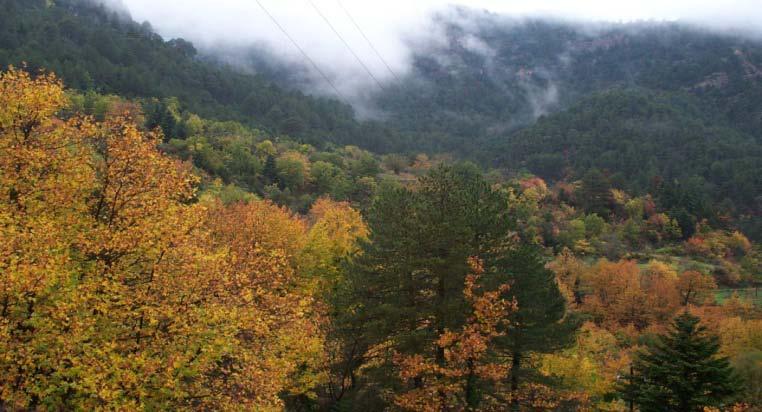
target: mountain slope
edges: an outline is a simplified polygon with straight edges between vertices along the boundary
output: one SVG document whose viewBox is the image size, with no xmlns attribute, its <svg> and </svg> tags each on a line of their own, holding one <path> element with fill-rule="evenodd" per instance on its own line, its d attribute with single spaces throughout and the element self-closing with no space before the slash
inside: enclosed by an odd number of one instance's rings
<svg viewBox="0 0 762 412">
<path fill-rule="evenodd" d="M 165 41 L 146 24 L 138 24 L 123 13 L 116 13 L 87 0 L 0 0 L 0 66 L 27 62 L 30 69 L 44 68 L 58 73 L 69 86 L 142 99 L 150 117 L 172 105 L 176 97 L 181 111 L 197 113 L 210 119 L 235 120 L 277 135 L 288 135 L 317 146 L 354 144 L 376 152 L 447 153 L 516 172 L 523 168 L 550 179 L 578 179 L 593 167 L 605 171 L 615 186 L 641 193 L 657 190 L 682 191 L 674 186 L 686 184 L 713 208 L 691 207 L 696 217 L 726 215 L 757 223 L 762 212 L 760 173 L 762 134 L 762 43 L 737 36 L 715 34 L 676 24 L 644 24 L 583 26 L 561 22 L 511 19 L 461 8 L 437 17 L 436 26 L 442 30 L 429 41 L 413 44 L 413 71 L 398 83 L 388 84 L 374 102 L 385 115 L 380 121 L 357 121 L 351 108 L 333 99 L 308 96 L 289 87 L 286 74 L 280 78 L 246 74 L 218 63 L 209 51 L 197 52 L 193 45 L 181 39 Z M 165 126 L 170 137 L 187 138 Z"/>
<path fill-rule="evenodd" d="M 501 138 L 520 128 L 531 124 L 540 116 L 563 109 L 589 94 L 617 87 L 634 87 L 692 94 L 708 106 L 719 108 L 718 113 L 738 128 L 762 138 L 762 43 L 742 37 L 708 32 L 677 24 L 639 24 L 584 26 L 575 24 L 537 20 L 518 20 L 458 8 L 455 15 L 441 16 L 442 35 L 433 41 L 419 45 L 415 50 L 413 75 L 379 98 L 379 104 L 403 130 L 447 133 L 454 136 L 468 136 L 485 140 Z M 454 138 L 453 147 L 458 149 L 459 139 Z"/>
<path fill-rule="evenodd" d="M 675 184 L 690 182 L 708 195 L 716 209 L 724 213 L 759 214 L 759 196 L 762 191 L 762 147 L 757 139 L 749 134 L 735 129 L 704 110 L 696 97 L 688 94 L 626 89 L 606 91 L 584 99 L 567 110 L 540 119 L 536 124 L 517 133 L 506 140 L 495 143 L 491 151 L 496 154 L 492 160 L 498 165 L 516 168 L 523 167 L 547 179 L 578 178 L 591 169 L 599 169 L 608 173 L 614 185 L 637 193 L 658 192 Z"/>
<path fill-rule="evenodd" d="M 30 70 L 45 69 L 55 72 L 70 87 L 82 90 L 95 89 L 104 93 L 114 93 L 128 97 L 178 98 L 185 109 L 209 117 L 241 121 L 277 133 L 283 133 L 311 141 L 329 141 L 346 142 L 362 131 L 370 140 L 374 133 L 386 135 L 383 127 L 364 127 L 355 121 L 352 108 L 335 100 L 309 97 L 300 92 L 277 87 L 264 77 L 245 74 L 215 63 L 204 61 L 191 43 L 180 39 L 165 41 L 152 30 L 150 25 L 133 22 L 130 17 L 85 0 L 0 0 L 0 67 L 27 64 Z"/>
</svg>

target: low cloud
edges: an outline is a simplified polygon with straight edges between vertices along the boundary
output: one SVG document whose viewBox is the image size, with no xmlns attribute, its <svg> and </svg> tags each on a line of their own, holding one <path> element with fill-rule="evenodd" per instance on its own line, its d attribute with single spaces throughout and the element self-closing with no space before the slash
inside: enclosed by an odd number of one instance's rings
<svg viewBox="0 0 762 412">
<path fill-rule="evenodd" d="M 168 0 L 93 0 L 127 8 L 136 21 L 147 21 L 165 38 L 181 37 L 191 41 L 204 53 L 220 56 L 230 63 L 252 69 L 252 57 L 259 57 L 259 69 L 266 67 L 275 73 L 296 67 L 286 80 L 296 87 L 320 94 L 335 95 L 334 85 L 342 98 L 356 104 L 365 100 L 389 82 L 409 73 L 414 49 L 448 41 L 440 23 L 447 20 L 462 26 L 467 34 L 461 38 L 461 46 L 490 60 L 496 51 L 483 39 L 469 33 L 475 32 L 473 25 L 508 24 L 497 15 L 517 17 L 542 16 L 577 22 L 614 22 L 678 20 L 711 29 L 756 35 L 762 34 L 762 8 L 757 0 L 728 0 L 724 2 L 700 0 L 644 0 L 626 3 L 597 0 L 538 0 L 531 2 L 510 2 L 502 0 L 459 0 L 456 5 L 438 0 L 388 0 L 380 3 L 361 0 Z M 531 97 L 536 114 L 543 114 L 558 98 L 558 88 L 552 83 L 541 86 L 527 84 L 526 91 Z M 298 48 L 302 49 L 323 74 L 317 71 Z M 358 55 L 363 64 L 358 63 L 352 52 Z"/>
</svg>

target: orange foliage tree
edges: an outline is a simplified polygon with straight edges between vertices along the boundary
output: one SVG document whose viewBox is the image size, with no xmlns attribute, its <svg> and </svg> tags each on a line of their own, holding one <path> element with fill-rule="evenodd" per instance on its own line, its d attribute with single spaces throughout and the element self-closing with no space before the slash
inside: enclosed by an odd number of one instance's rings
<svg viewBox="0 0 762 412">
<path fill-rule="evenodd" d="M 645 328 L 650 322 L 650 314 L 647 304 L 648 296 L 641 287 L 640 278 L 640 271 L 635 261 L 625 261 L 613 262 L 603 259 L 592 267 L 587 279 L 592 290 L 591 294 L 585 297 L 584 309 L 594 314 L 598 320 L 606 324 L 619 326 L 632 325 L 638 328 Z"/>
<path fill-rule="evenodd" d="M 632 326 L 639 330 L 652 326 L 663 326 L 671 319 L 684 299 L 685 288 L 690 287 L 685 274 L 678 276 L 675 270 L 668 264 L 653 260 L 641 270 L 635 261 L 625 260 L 614 262 L 602 259 L 590 268 L 584 277 L 592 293 L 585 297 L 583 309 L 594 314 L 599 322 L 614 328 L 625 326 Z M 688 293 L 694 294 L 695 290 Z"/>
<path fill-rule="evenodd" d="M 696 271 L 684 271 L 679 277 L 677 281 L 677 288 L 680 298 L 681 305 L 686 306 L 690 304 L 701 304 L 708 298 L 711 291 L 718 288 L 713 276 Z"/>
<path fill-rule="evenodd" d="M 445 357 L 442 363 L 419 354 L 405 356 L 396 354 L 394 362 L 398 369 L 400 378 L 413 386 L 409 390 L 396 396 L 395 404 L 405 410 L 418 411 L 457 411 L 475 407 L 481 403 L 480 408 L 487 410 L 490 404 L 495 403 L 495 399 L 478 399 L 477 389 L 480 382 L 489 382 L 495 385 L 506 377 L 508 370 L 503 364 L 489 361 L 488 352 L 492 339 L 502 334 L 498 330 L 510 313 L 516 309 L 516 303 L 500 298 L 501 294 L 507 292 L 508 286 L 503 284 L 498 290 L 479 293 L 478 282 L 483 273 L 483 267 L 479 259 L 473 258 L 469 261 L 471 272 L 466 278 L 463 293 L 466 301 L 472 308 L 472 313 L 462 330 L 457 332 L 445 331 L 436 342 L 437 347 L 444 349 Z"/>
</svg>

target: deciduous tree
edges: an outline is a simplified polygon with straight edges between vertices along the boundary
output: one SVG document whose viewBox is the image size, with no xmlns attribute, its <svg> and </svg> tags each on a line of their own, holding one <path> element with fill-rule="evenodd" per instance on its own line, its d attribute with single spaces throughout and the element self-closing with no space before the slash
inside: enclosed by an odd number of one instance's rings
<svg viewBox="0 0 762 412">
<path fill-rule="evenodd" d="M 444 359 L 440 360 L 420 354 L 406 355 L 396 354 L 394 362 L 399 371 L 399 375 L 409 389 L 395 397 L 395 403 L 404 410 L 433 412 L 446 411 L 487 410 L 506 401 L 506 399 L 482 394 L 481 386 L 486 382 L 496 386 L 507 375 L 508 369 L 506 365 L 490 360 L 488 356 L 495 337 L 504 335 L 500 330 L 508 321 L 509 314 L 516 309 L 516 303 L 502 297 L 509 289 L 509 285 L 502 285 L 495 291 L 481 292 L 478 284 L 484 272 L 481 262 L 474 257 L 468 261 L 472 272 L 466 276 L 463 295 L 472 312 L 465 323 L 459 331 L 446 330 L 434 343 L 444 354 Z"/>
<path fill-rule="evenodd" d="M 693 270 L 689 270 L 680 274 L 676 285 L 680 298 L 680 304 L 684 306 L 691 304 L 697 305 L 703 303 L 709 295 L 709 292 L 717 288 L 714 278 L 710 275 Z"/>
</svg>

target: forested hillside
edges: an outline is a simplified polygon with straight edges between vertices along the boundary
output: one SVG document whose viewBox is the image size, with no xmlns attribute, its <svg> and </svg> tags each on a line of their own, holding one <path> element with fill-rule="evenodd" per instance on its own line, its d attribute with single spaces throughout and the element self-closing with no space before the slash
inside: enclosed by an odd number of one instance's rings
<svg viewBox="0 0 762 412">
<path fill-rule="evenodd" d="M 754 41 L 671 24 L 581 26 L 538 20 L 514 20 L 464 9 L 436 20 L 446 37 L 416 48 L 412 73 L 373 98 L 383 120 L 360 121 L 346 104 L 297 92 L 279 76 L 242 74 L 184 40 L 165 40 L 127 15 L 86 0 L 0 0 L 0 303 L 0 411 L 120 410 L 383 411 L 756 411 L 762 408 L 762 233 L 761 44 Z"/>
<path fill-rule="evenodd" d="M 150 25 L 133 22 L 129 16 L 88 0 L 1 0 L 0 9 L 0 66 L 27 64 L 32 71 L 42 68 L 56 72 L 73 88 L 118 94 L 127 97 L 160 98 L 177 98 L 187 110 L 209 117 L 225 120 L 235 120 L 276 133 L 284 133 L 307 140 L 324 142 L 337 141 L 346 143 L 351 137 L 362 134 L 371 139 L 385 137 L 385 129 L 381 127 L 363 127 L 354 120 L 351 107 L 331 99 L 309 97 L 297 91 L 287 91 L 258 76 L 244 75 L 225 67 L 203 61 L 192 44 L 181 39 L 165 41 L 152 30 Z M 173 136 L 176 132 L 167 129 L 167 135 Z"/>
<path fill-rule="evenodd" d="M 652 192 L 663 207 L 696 219 L 732 216 L 757 240 L 762 234 L 760 225 L 762 182 L 759 171 L 762 166 L 762 43 L 730 34 L 719 34 L 676 24 L 646 24 L 577 26 L 568 23 L 513 19 L 461 9 L 457 18 L 442 19 L 446 40 L 417 51 L 413 75 L 402 86 L 383 95 L 378 102 L 392 115 L 393 122 L 403 130 L 412 130 L 424 137 L 421 147 L 469 156 L 491 166 L 514 171 L 524 169 L 550 180 L 576 180 L 593 169 L 601 170 L 613 186 L 637 193 Z"/>
<path fill-rule="evenodd" d="M 700 100 L 686 93 L 651 92 L 640 89 L 616 89 L 585 98 L 565 111 L 545 117 L 535 124 L 493 145 L 494 162 L 501 165 L 520 165 L 546 179 L 557 180 L 580 178 L 589 170 L 603 170 L 609 185 L 637 193 L 652 192 L 661 206 L 677 215 L 689 214 L 699 219 L 717 219 L 721 216 L 745 216 L 748 229 L 759 237 L 760 194 L 762 190 L 762 146 L 754 135 L 733 128 L 727 123 L 702 109 Z"/>
<path fill-rule="evenodd" d="M 717 116 L 757 136 L 762 116 L 756 108 L 762 98 L 762 44 L 758 41 L 728 34 L 718 34 L 679 24 L 636 23 L 620 25 L 585 25 L 539 20 L 515 19 L 460 8 L 456 17 L 444 15 L 439 22 L 445 38 L 423 44 L 415 50 L 414 72 L 401 87 L 392 89 L 379 100 L 382 107 L 392 113 L 403 129 L 434 131 L 459 137 L 480 138 L 501 138 L 511 131 L 531 123 L 539 116 L 565 109 L 585 95 L 612 88 L 643 88 L 651 90 L 690 93 L 711 110 L 708 116 Z"/>
<path fill-rule="evenodd" d="M 759 173 L 762 135 L 762 44 L 737 36 L 715 34 L 675 24 L 600 25 L 582 28 L 568 23 L 513 19 L 458 8 L 457 17 L 440 16 L 438 23 L 445 36 L 437 42 L 423 43 L 415 49 L 413 71 L 399 83 L 389 84 L 373 103 L 384 113 L 386 121 L 357 121 L 350 107 L 333 99 L 308 97 L 284 82 L 261 75 L 246 75 L 214 62 L 219 59 L 198 51 L 183 39 L 164 41 L 148 25 L 132 22 L 127 14 L 78 0 L 42 1 L 3 0 L 0 65 L 26 63 L 31 71 L 43 67 L 60 75 L 70 87 L 142 99 L 149 127 L 161 126 L 167 138 L 189 139 L 194 132 L 186 120 L 191 113 L 218 120 L 234 120 L 272 135 L 287 135 L 317 147 L 352 144 L 377 153 L 401 152 L 407 155 L 445 153 L 516 173 L 524 169 L 551 180 L 580 178 L 592 168 L 602 170 L 615 187 L 641 194 L 656 190 L 655 185 L 685 187 L 704 203 L 686 206 L 658 197 L 666 209 L 688 211 L 693 219 L 729 217 L 753 237 L 762 237 Z M 221 168 L 207 163 L 207 168 L 219 175 Z"/>
</svg>

